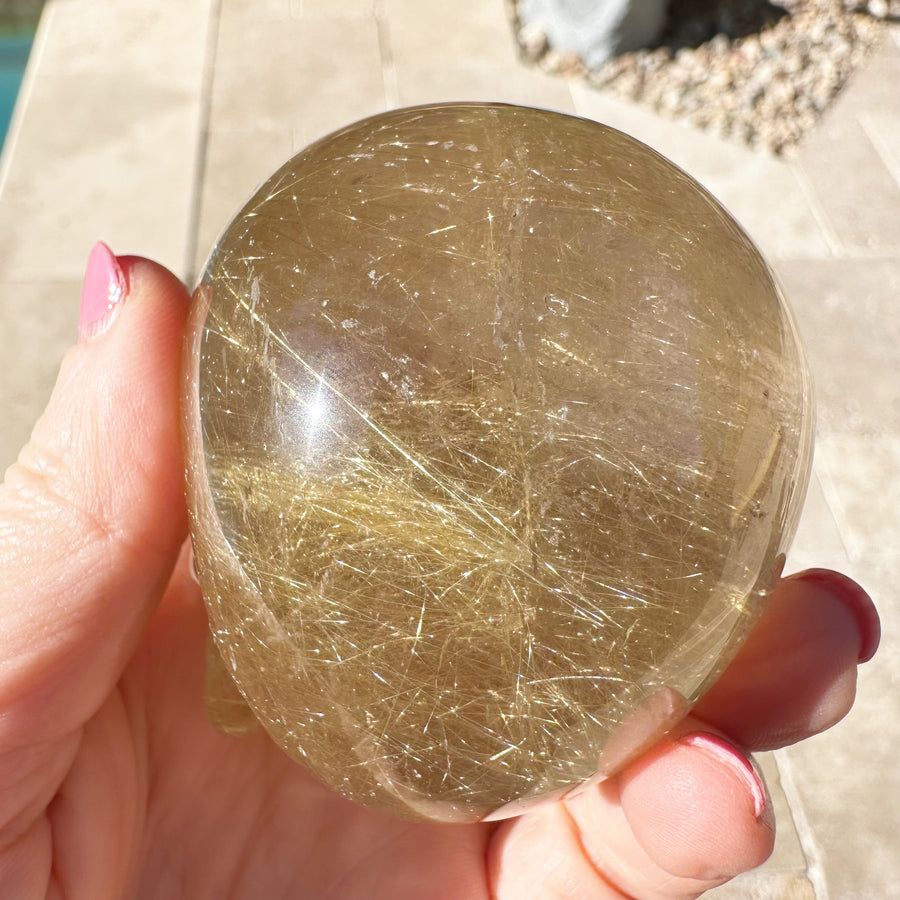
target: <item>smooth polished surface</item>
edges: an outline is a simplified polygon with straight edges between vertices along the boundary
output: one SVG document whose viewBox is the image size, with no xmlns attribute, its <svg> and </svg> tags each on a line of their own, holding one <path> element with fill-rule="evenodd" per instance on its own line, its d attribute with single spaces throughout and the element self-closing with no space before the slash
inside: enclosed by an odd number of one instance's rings
<svg viewBox="0 0 900 900">
<path fill-rule="evenodd" d="M 343 794 L 409 815 L 459 821 L 514 810 L 612 769 L 683 713 L 733 654 L 779 570 L 808 476 L 812 427 L 805 363 L 792 322 L 766 264 L 726 212 L 681 171 L 629 137 L 589 121 L 517 107 L 466 105 L 401 110 L 358 123 L 311 146 L 276 173 L 239 214 L 218 244 L 196 293 L 186 390 L 189 479 L 198 566 L 219 649 L 242 692 L 273 737 Z"/>
</svg>

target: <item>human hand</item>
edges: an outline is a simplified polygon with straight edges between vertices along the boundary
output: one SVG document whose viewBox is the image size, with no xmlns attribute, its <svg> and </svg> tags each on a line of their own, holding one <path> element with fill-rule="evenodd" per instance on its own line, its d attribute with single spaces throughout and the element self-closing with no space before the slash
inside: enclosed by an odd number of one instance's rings
<svg viewBox="0 0 900 900">
<path fill-rule="evenodd" d="M 742 752 L 783 746 L 826 728 L 845 715 L 853 700 L 857 662 L 872 655 L 878 640 L 878 618 L 866 593 L 845 577 L 817 570 L 781 581 L 761 622 L 730 668 L 678 730 L 618 775 L 576 797 L 502 823 L 468 826 L 419 824 L 395 820 L 337 797 L 281 752 L 261 730 L 238 739 L 213 730 L 203 708 L 205 610 L 188 568 L 178 405 L 180 355 L 189 299 L 183 286 L 163 268 L 140 258 L 115 259 L 95 248 L 86 284 L 81 342 L 68 353 L 47 410 L 0 492 L 0 897 L 17 898 L 217 900 L 221 898 L 347 900 L 526 900 L 536 898 L 671 900 L 691 897 L 766 859 L 774 840 L 771 810 L 761 781 Z M 97 323 L 111 298 L 112 312 Z"/>
</svg>

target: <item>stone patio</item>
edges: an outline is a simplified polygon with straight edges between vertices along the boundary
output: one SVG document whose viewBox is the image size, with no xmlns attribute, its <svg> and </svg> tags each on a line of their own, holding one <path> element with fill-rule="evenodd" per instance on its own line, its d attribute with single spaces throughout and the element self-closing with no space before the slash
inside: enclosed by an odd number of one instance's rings
<svg viewBox="0 0 900 900">
<path fill-rule="evenodd" d="M 818 390 L 819 422 L 814 478 L 789 570 L 813 565 L 839 568 L 859 579 L 873 594 L 884 618 L 884 641 L 878 657 L 862 669 L 858 704 L 848 719 L 821 737 L 763 758 L 781 824 L 776 852 L 767 865 L 708 895 L 723 900 L 889 900 L 900 897 L 900 643 L 900 118 L 900 26 L 895 25 L 791 163 L 764 157 L 573 83 L 520 66 L 501 0 L 179 0 L 48 0 L 0 168 L 0 342 L 5 373 L 0 386 L 0 466 L 9 465 L 45 402 L 63 351 L 75 337 L 82 270 L 92 243 L 99 237 L 119 252 L 154 256 L 191 282 L 218 233 L 253 186 L 290 154 L 338 125 L 392 106 L 443 100 L 490 99 L 551 108 L 596 119 L 641 138 L 693 174 L 729 207 L 763 249 L 785 285 L 807 342 Z"/>
</svg>

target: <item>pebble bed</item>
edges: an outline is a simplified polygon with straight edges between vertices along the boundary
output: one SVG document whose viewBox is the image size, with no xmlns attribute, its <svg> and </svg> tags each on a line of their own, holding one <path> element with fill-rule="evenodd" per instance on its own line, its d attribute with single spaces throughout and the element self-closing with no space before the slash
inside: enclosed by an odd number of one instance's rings
<svg viewBox="0 0 900 900">
<path fill-rule="evenodd" d="M 519 26 L 515 0 L 510 0 L 513 21 L 523 59 L 551 72 L 583 78 L 590 84 L 722 136 L 777 155 L 791 155 L 863 59 L 889 27 L 900 27 L 900 0 L 786 0 L 778 7 L 763 0 L 672 0 L 668 24 L 658 46 L 622 54 L 590 71 L 579 59 L 556 52 L 542 33 Z"/>
</svg>

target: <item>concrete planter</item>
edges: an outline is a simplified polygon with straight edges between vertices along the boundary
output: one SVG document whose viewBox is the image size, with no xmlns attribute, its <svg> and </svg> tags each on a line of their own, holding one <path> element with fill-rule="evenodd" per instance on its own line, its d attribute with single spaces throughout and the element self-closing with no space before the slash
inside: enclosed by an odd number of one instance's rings
<svg viewBox="0 0 900 900">
<path fill-rule="evenodd" d="M 594 68 L 617 54 L 649 45 L 660 37 L 665 25 L 668 0 L 519 0 L 517 11 L 521 31 L 545 36 L 548 47 L 560 55 L 578 56 L 589 68 Z"/>
</svg>

